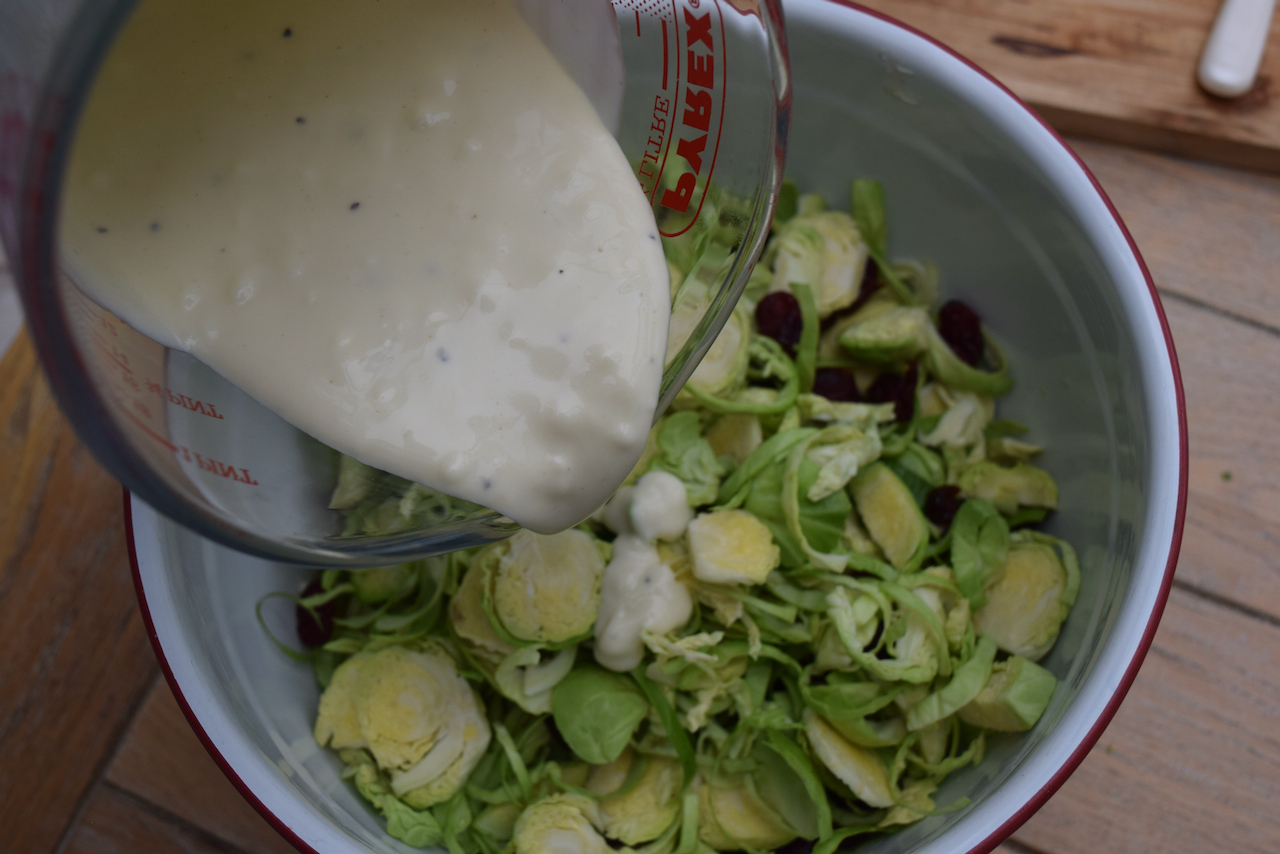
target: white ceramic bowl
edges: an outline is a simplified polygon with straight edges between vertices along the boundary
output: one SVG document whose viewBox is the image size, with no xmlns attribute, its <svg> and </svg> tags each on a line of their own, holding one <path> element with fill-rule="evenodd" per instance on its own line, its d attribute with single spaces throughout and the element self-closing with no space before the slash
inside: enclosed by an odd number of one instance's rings
<svg viewBox="0 0 1280 854">
<path fill-rule="evenodd" d="M 1047 799 L 1088 752 L 1118 706 L 1148 648 L 1167 595 L 1179 543 L 1186 484 L 1186 431 L 1176 360 L 1154 287 L 1126 230 L 1091 175 L 1053 132 L 999 84 L 942 46 L 876 14 L 823 0 L 795 0 L 787 5 L 795 99 L 788 171 L 802 188 L 823 192 L 833 206 L 846 206 L 852 177 L 876 178 L 885 184 L 893 255 L 931 258 L 940 266 L 945 294 L 970 300 L 1006 345 L 1018 384 L 1001 411 L 1026 422 L 1048 450 L 1041 460 L 1061 484 L 1061 504 L 1047 528 L 1074 543 L 1082 558 L 1083 582 L 1077 603 L 1045 665 L 1061 680 L 1050 706 L 1031 733 L 994 739 L 983 764 L 952 776 L 936 797 L 940 805 L 967 794 L 972 805 L 864 845 L 863 852 L 984 852 L 995 846 Z M 139 596 L 162 666 L 191 723 L 225 772 L 261 813 L 303 852 L 411 851 L 384 834 L 379 820 L 337 776 L 339 760 L 316 746 L 310 734 L 318 693 L 308 668 L 284 658 L 255 623 L 254 604 L 267 591 L 298 588 L 305 571 L 247 557 L 199 539 L 135 500 L 131 505 L 132 545 Z M 290 632 L 291 610 L 283 605 L 267 615 L 282 637 Z"/>
</svg>

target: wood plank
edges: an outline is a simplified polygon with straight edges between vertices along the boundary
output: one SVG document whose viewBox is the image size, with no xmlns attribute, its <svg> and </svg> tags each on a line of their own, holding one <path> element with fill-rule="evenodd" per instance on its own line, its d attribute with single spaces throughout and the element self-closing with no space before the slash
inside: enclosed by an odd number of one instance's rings
<svg viewBox="0 0 1280 854">
<path fill-rule="evenodd" d="M 158 681 L 149 694 L 107 771 L 106 779 L 116 786 L 243 850 L 274 854 L 294 854 L 294 849 L 245 801 L 208 754 L 191 729 L 166 683 Z"/>
<path fill-rule="evenodd" d="M 939 39 L 987 70 L 1064 131 L 1257 169 L 1280 171 L 1280 107 L 1273 92 L 1280 83 L 1280 32 L 1272 31 L 1257 85 L 1244 97 L 1231 102 L 1208 95 L 1195 83 L 1195 67 L 1220 0 L 952 0 L 864 0 L 863 5 L 891 16 Z"/>
<path fill-rule="evenodd" d="M 1106 190 L 1130 230 L 1162 292 L 1174 293 L 1275 329 L 1280 329 L 1280 288 L 1274 287 L 1275 274 L 1280 268 L 1280 207 L 1280 178 L 1192 162 L 1074 138 L 1069 141 Z"/>
<path fill-rule="evenodd" d="M 232 854 L 234 849 L 191 828 L 186 827 L 124 793 L 106 785 L 96 788 L 64 850 L 65 854 L 176 854 Z"/>
<path fill-rule="evenodd" d="M 1280 337 L 1171 298 L 1164 303 L 1180 358 L 1188 412 L 1190 451 L 1188 507 L 1177 577 L 1187 584 L 1280 618 L 1280 562 L 1276 558 L 1276 545 L 1280 540 L 1280 444 L 1274 439 L 1274 425 L 1280 424 L 1280 376 L 1274 368 L 1280 363 Z"/>
<path fill-rule="evenodd" d="M 78 442 L 51 402 L 24 332 L 0 365 L 0 467 L 9 483 L 0 500 L 0 626 L 4 626 L 5 654 L 0 657 L 0 836 L 7 851 L 53 851 L 109 757 L 119 736 L 157 670 L 135 603 L 125 546 L 120 488 Z"/>
<path fill-rule="evenodd" d="M 1149 655 L 1123 706 L 1088 757 L 1048 804 L 1014 835 L 1014 842 L 1055 854 L 1146 854 L 1150 852 L 1214 852 L 1218 854 L 1257 854 L 1280 851 L 1280 816 L 1274 806 L 1280 799 L 1280 631 L 1280 626 L 1245 616 L 1175 588 Z"/>
<path fill-rule="evenodd" d="M 0 363 L 0 448 L 0 471 L 4 471 L 12 487 L 0 493 L 0 567 L 8 568 L 14 557 L 29 541 L 34 529 L 34 521 L 47 481 L 62 418 L 41 373 L 34 350 L 26 336 L 22 335 Z M 0 578 L 0 597 L 6 592 L 4 585 L 13 579 L 7 571 Z"/>
</svg>

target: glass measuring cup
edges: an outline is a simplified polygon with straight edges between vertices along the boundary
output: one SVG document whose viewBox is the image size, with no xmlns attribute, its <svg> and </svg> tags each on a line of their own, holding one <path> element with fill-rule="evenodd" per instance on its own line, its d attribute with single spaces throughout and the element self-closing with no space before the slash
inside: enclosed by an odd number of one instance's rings
<svg viewBox="0 0 1280 854">
<path fill-rule="evenodd" d="M 46 368 L 52 389 L 82 439 L 113 474 L 149 504 L 211 539 L 265 557 L 322 565 L 355 566 L 389 563 L 494 540 L 517 530 L 512 521 L 488 509 L 393 478 L 375 478 L 361 496 L 333 496 L 340 464 L 337 453 L 298 430 L 186 353 L 165 347 L 135 330 L 81 292 L 60 268 L 57 226 L 61 181 L 78 115 L 102 58 L 135 4 L 25 0 L 0 7 L 0 231 L 17 275 L 34 341 Z M 781 12 L 776 0 L 620 0 L 614 3 L 626 81 L 616 136 L 653 205 L 660 231 L 679 260 L 681 278 L 674 283 L 683 323 L 669 346 L 659 413 L 694 369 L 728 316 L 763 245 L 781 175 L 790 97 Z"/>
</svg>

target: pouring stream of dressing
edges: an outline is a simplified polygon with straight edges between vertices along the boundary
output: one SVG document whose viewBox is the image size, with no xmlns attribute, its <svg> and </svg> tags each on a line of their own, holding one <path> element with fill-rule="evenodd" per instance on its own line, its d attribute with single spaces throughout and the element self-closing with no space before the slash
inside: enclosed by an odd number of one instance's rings
<svg viewBox="0 0 1280 854">
<path fill-rule="evenodd" d="M 449 3 L 414 0 L 226 0 L 216 3 L 143 0 L 102 68 L 83 115 L 65 185 L 61 223 L 64 268 L 79 286 L 137 328 L 166 345 L 189 351 L 305 432 L 365 462 L 493 509 L 540 533 L 568 528 L 602 504 L 640 456 L 657 403 L 669 317 L 667 271 L 651 210 L 618 146 L 585 96 L 506 0 Z"/>
</svg>

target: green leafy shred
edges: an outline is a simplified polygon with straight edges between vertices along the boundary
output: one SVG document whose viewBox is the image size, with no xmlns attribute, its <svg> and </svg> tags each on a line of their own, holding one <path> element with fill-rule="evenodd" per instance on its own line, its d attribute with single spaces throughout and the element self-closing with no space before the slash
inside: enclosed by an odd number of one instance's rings
<svg viewBox="0 0 1280 854">
<path fill-rule="evenodd" d="M 989 740 L 1032 728 L 1052 702 L 1057 679 L 1039 660 L 1052 647 L 1080 588 L 1080 564 L 1068 543 L 1032 529 L 1057 505 L 1057 486 L 1020 422 L 996 418 L 996 399 L 1013 385 L 1009 368 L 991 338 L 980 365 L 960 361 L 935 325 L 940 278 L 932 265 L 891 259 L 884 189 L 873 181 L 854 181 L 852 213 L 828 210 L 823 199 L 784 183 L 771 240 L 737 310 L 716 371 L 688 384 L 656 426 L 630 481 L 662 471 L 684 485 L 686 533 L 649 541 L 636 534 L 624 490 L 606 512 L 554 539 L 525 532 L 486 547 L 388 568 L 323 572 L 305 594 L 273 593 L 257 606 L 264 629 L 282 600 L 304 618 L 333 624 L 332 634 L 315 650 L 274 639 L 284 654 L 310 663 L 323 690 L 316 736 L 345 762 L 344 777 L 385 820 L 388 834 L 414 847 L 444 846 L 451 854 L 500 854 L 538 850 L 551 835 L 584 851 L 702 854 L 710 850 L 769 851 L 803 839 L 824 854 L 969 803 L 934 804 L 942 780 L 982 761 Z M 332 502 L 351 536 L 389 532 L 484 510 L 341 458 Z M 701 268 L 727 256 L 730 229 L 718 227 L 665 243 L 680 299 L 688 299 Z M 755 302 L 779 289 L 796 296 L 800 336 L 785 346 L 755 329 Z M 711 227 L 733 213 L 732 199 L 718 195 L 702 216 Z"/>
</svg>

